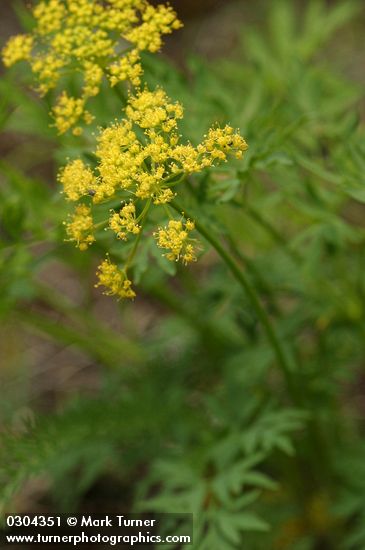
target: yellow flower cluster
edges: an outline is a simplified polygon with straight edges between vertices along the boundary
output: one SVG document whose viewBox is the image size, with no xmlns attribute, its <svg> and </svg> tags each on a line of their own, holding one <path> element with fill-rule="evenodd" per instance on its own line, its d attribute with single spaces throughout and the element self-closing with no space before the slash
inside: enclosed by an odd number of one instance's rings
<svg viewBox="0 0 365 550">
<path fill-rule="evenodd" d="M 164 90 L 160 89 L 153 91 L 146 89 L 136 96 L 130 98 L 126 110 L 126 115 L 129 120 L 145 130 L 159 128 L 164 132 L 168 133 L 177 128 L 177 120 L 183 118 L 183 108 L 179 102 L 171 103 Z"/>
<path fill-rule="evenodd" d="M 196 147 L 190 144 L 179 144 L 180 137 L 176 132 L 178 119 L 183 117 L 183 109 L 179 103 L 173 103 L 162 89 L 151 91 L 145 89 L 130 97 L 126 111 L 127 118 L 115 123 L 101 132 L 97 139 L 98 145 L 95 154 L 99 161 L 95 173 L 80 160 L 73 161 L 62 171 L 59 178 L 67 198 L 74 201 L 85 195 L 92 195 L 94 204 L 105 201 L 124 191 L 138 199 L 146 200 L 151 199 L 154 204 L 164 204 L 169 202 L 175 197 L 171 188 L 178 183 L 180 177 L 193 172 L 198 172 L 219 162 L 226 161 L 229 154 L 240 157 L 247 148 L 245 140 L 229 126 L 209 130 L 201 144 Z"/>
<path fill-rule="evenodd" d="M 197 147 L 181 140 L 177 125 L 183 117 L 183 106 L 178 102 L 171 101 L 163 89 L 140 88 L 142 74 L 141 51 L 157 52 L 162 47 L 162 37 L 182 26 L 173 9 L 165 5 L 152 6 L 148 0 L 40 0 L 33 10 L 35 21 L 34 29 L 30 34 L 18 35 L 10 39 L 2 51 L 4 64 L 9 67 L 21 60 L 28 61 L 38 83 L 38 92 L 43 95 L 53 89 L 59 91 L 53 110 L 55 125 L 61 135 L 72 128 L 74 135 L 81 135 L 83 124 L 90 124 L 94 118 L 87 108 L 90 98 L 98 95 L 105 79 L 112 87 L 123 81 L 128 81 L 138 90 L 129 95 L 124 117 L 98 132 L 94 166 L 85 164 L 81 159 L 72 160 L 60 171 L 58 179 L 68 200 L 77 203 L 74 212 L 65 224 L 67 236 L 81 250 L 86 250 L 96 239 L 98 229 L 102 227 L 117 239 L 125 242 L 125 261 L 122 270 L 107 257 L 98 268 L 98 286 L 105 286 L 107 294 L 125 298 L 136 297 L 127 271 L 133 263 L 143 233 L 150 219 L 149 213 L 152 206 L 159 208 L 168 223 L 150 234 L 167 259 L 187 264 L 196 260 L 196 240 L 189 235 L 195 230 L 194 221 L 173 218 L 170 204 L 176 195 L 175 188 L 186 176 L 227 161 L 228 156 L 242 157 L 247 148 L 245 140 L 230 126 L 211 128 Z M 80 75 L 80 93 L 73 95 L 68 94 L 68 77 L 73 74 Z M 95 225 L 94 219 L 103 220 Z"/>
<path fill-rule="evenodd" d="M 82 160 L 77 159 L 66 166 L 59 175 L 59 181 L 63 186 L 64 192 L 69 200 L 76 201 L 83 196 L 94 192 L 97 183 L 95 178 L 91 169 L 85 166 Z"/>
<path fill-rule="evenodd" d="M 4 64 L 8 67 L 21 60 L 29 61 L 33 72 L 38 82 L 38 92 L 43 95 L 53 88 L 62 86 L 65 77 L 72 71 L 77 71 L 83 76 L 83 86 L 79 97 L 70 97 L 65 91 L 59 95 L 53 110 L 54 120 L 60 134 L 73 127 L 76 135 L 81 133 L 81 127 L 76 125 L 82 121 L 87 124 L 92 121 L 92 117 L 85 107 L 89 99 L 99 93 L 104 74 L 112 86 L 127 79 L 135 86 L 140 86 L 142 71 L 140 56 L 141 51 L 155 52 L 162 47 L 162 35 L 168 34 L 182 26 L 172 7 L 161 5 L 153 6 L 146 0 L 43 0 L 34 7 L 33 12 L 36 24 L 32 34 L 15 36 L 9 40 L 2 52 Z"/>
<path fill-rule="evenodd" d="M 171 261 L 176 261 L 181 260 L 185 264 L 196 261 L 196 256 L 194 246 L 192 241 L 189 237 L 189 232 L 195 229 L 195 225 L 191 220 L 187 220 L 184 224 L 181 220 L 170 220 L 167 226 L 159 229 L 155 236 L 157 240 L 158 247 L 170 251 L 164 254 L 166 258 Z"/>
<path fill-rule="evenodd" d="M 211 128 L 208 133 L 203 142 L 198 148 L 199 153 L 205 154 L 209 156 L 212 163 L 216 159 L 220 161 L 226 161 L 228 156 L 233 150 L 237 159 L 242 158 L 243 152 L 247 150 L 248 147 L 244 139 L 238 134 L 234 132 L 233 128 L 226 125 L 224 129 L 218 128 Z"/>
<path fill-rule="evenodd" d="M 80 250 L 86 250 L 95 240 L 93 233 L 93 220 L 90 208 L 83 204 L 81 204 L 76 206 L 74 214 L 71 217 L 71 221 L 66 224 L 66 231 L 70 241 L 76 241 L 77 245 Z"/>
<path fill-rule="evenodd" d="M 137 245 L 151 205 L 161 206 L 170 215 L 168 204 L 175 196 L 173 188 L 181 182 L 188 173 L 197 172 L 227 160 L 229 154 L 240 158 L 247 147 L 245 140 L 230 126 L 210 129 L 200 144 L 196 147 L 189 143 L 181 144 L 178 132 L 178 122 L 183 116 L 183 109 L 179 102 L 172 102 L 161 87 L 153 92 L 146 88 L 129 97 L 124 119 L 102 130 L 97 138 L 97 147 L 95 153 L 97 164 L 94 170 L 79 159 L 71 161 L 60 173 L 59 180 L 69 201 L 87 200 L 96 208 L 104 209 L 110 203 L 108 218 L 104 224 L 121 240 L 126 241 L 137 235 Z M 165 227 L 160 227 L 154 235 L 158 247 L 165 250 L 165 257 L 171 261 L 181 261 L 185 264 L 196 260 L 194 241 L 188 234 L 194 230 L 194 223 L 188 219 L 184 224 L 181 220 L 171 219 Z M 130 298 L 128 279 L 117 278 L 117 268 L 108 261 L 99 272 L 100 284 L 111 288 L 111 281 L 119 281 L 111 293 Z M 84 249 L 90 243 L 79 236 L 73 220 L 68 231 Z M 133 255 L 126 260 L 124 275 L 133 259 Z M 83 210 L 86 219 L 91 214 Z M 89 222 L 84 219 L 85 228 Z"/>
<path fill-rule="evenodd" d="M 132 282 L 127 277 L 126 273 L 118 268 L 115 264 L 111 263 L 109 259 L 106 259 L 99 265 L 97 273 L 99 281 L 95 286 L 98 287 L 103 286 L 107 289 L 104 294 L 117 296 L 120 298 L 126 298 L 133 299 L 136 295 L 132 287 Z"/>
<path fill-rule="evenodd" d="M 29 61 L 31 57 L 33 46 L 33 37 L 29 35 L 17 35 L 10 38 L 6 46 L 3 51 L 3 62 L 6 67 L 9 67 L 16 63 L 20 61 Z"/>
<path fill-rule="evenodd" d="M 171 33 L 171 31 L 180 28 L 181 24 L 176 18 L 174 11 L 169 6 L 161 5 L 154 7 L 150 5 L 145 8 L 142 18 L 143 21 L 141 25 L 135 27 L 127 33 L 126 32 L 125 38 L 136 46 L 137 50 L 147 50 L 154 53 L 161 49 L 162 43 L 161 35 Z"/>
<path fill-rule="evenodd" d="M 119 239 L 123 240 L 127 240 L 127 234 L 130 233 L 136 235 L 140 232 L 140 227 L 137 222 L 136 217 L 136 208 L 134 203 L 130 202 L 121 208 L 120 212 L 114 212 L 111 216 L 109 220 L 109 224 L 110 228 L 114 231 Z"/>
</svg>

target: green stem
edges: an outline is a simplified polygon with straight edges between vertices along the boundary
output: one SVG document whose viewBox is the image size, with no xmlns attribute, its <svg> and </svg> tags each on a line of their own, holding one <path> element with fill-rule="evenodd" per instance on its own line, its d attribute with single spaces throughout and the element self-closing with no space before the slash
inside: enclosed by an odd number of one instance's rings
<svg viewBox="0 0 365 550">
<path fill-rule="evenodd" d="M 260 321 L 265 331 L 286 381 L 291 396 L 294 401 L 298 401 L 296 389 L 293 382 L 292 377 L 290 362 L 267 313 L 262 305 L 256 292 L 235 261 L 222 245 L 218 239 L 199 222 L 192 216 L 188 214 L 185 208 L 181 208 L 174 200 L 170 204 L 176 211 L 183 214 L 185 218 L 195 220 L 195 225 L 197 230 L 212 246 L 225 263 L 244 291 L 249 298 L 258 318 Z"/>
<path fill-rule="evenodd" d="M 274 300 L 274 296 L 272 290 L 261 273 L 257 268 L 254 262 L 241 251 L 231 236 L 232 235 L 226 235 L 226 239 L 228 243 L 230 250 L 237 260 L 244 264 L 244 265 L 251 274 L 256 281 L 260 288 L 270 300 L 270 308 L 274 313 L 279 313 L 279 309 L 276 304 Z"/>
<path fill-rule="evenodd" d="M 126 105 L 127 101 L 127 96 L 122 89 L 120 85 L 120 83 L 117 83 L 112 89 L 114 92 L 116 96 L 123 104 L 124 105 Z"/>
<path fill-rule="evenodd" d="M 96 230 L 97 230 L 107 225 L 109 221 L 109 219 L 105 220 L 104 220 L 93 225 L 93 229 Z"/>
<path fill-rule="evenodd" d="M 142 235 L 144 229 L 144 225 L 147 217 L 147 214 L 151 204 L 151 199 L 149 199 L 141 215 L 142 219 L 141 227 L 136 239 L 133 247 L 130 254 L 127 259 L 125 266 L 125 271 L 126 271 L 133 261 L 137 251 Z"/>
<path fill-rule="evenodd" d="M 47 239 L 31 240 L 24 240 L 20 242 L 17 242 L 7 246 L 1 247 L 0 250 L 1 253 L 13 250 L 17 249 L 15 248 L 25 247 L 29 248 L 51 242 L 55 244 L 52 239 L 57 237 L 56 233 L 51 234 L 50 232 L 48 240 Z"/>
</svg>

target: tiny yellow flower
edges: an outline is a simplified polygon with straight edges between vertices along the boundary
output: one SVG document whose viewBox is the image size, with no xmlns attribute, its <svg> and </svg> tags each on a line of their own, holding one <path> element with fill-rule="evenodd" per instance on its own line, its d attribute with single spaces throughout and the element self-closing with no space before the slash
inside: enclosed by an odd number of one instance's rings
<svg viewBox="0 0 365 550">
<path fill-rule="evenodd" d="M 211 128 L 202 143 L 198 147 L 198 152 L 207 158 L 211 158 L 213 162 L 216 159 L 221 161 L 225 161 L 230 153 L 234 151 L 237 158 L 241 158 L 243 153 L 247 150 L 248 146 L 246 142 L 239 134 L 234 132 L 234 130 L 231 126 L 227 125 L 223 128 Z"/>
<path fill-rule="evenodd" d="M 139 233 L 141 229 L 136 220 L 136 206 L 131 202 L 121 208 L 120 212 L 113 212 L 109 220 L 109 224 L 110 228 L 114 231 L 119 239 L 123 240 L 127 240 L 128 232 L 135 235 Z"/>
<path fill-rule="evenodd" d="M 109 80 L 112 87 L 116 85 L 120 82 L 125 80 L 129 80 L 134 86 L 139 86 L 141 82 L 141 76 L 143 72 L 142 67 L 140 61 L 140 55 L 138 49 L 133 49 L 133 50 L 122 57 L 122 58 L 110 65 L 110 71 Z"/>
<path fill-rule="evenodd" d="M 94 194 L 97 183 L 95 178 L 90 168 L 86 166 L 81 160 L 77 159 L 68 164 L 60 173 L 58 179 L 63 186 L 63 190 L 67 198 L 72 201 L 76 201 L 85 195 L 90 195 Z"/>
<path fill-rule="evenodd" d="M 167 226 L 160 228 L 155 235 L 158 247 L 163 249 L 167 249 L 169 251 L 163 255 L 170 261 L 177 261 L 181 260 L 185 264 L 196 261 L 196 255 L 192 241 L 189 237 L 189 233 L 195 229 L 195 223 L 188 219 L 184 224 L 181 220 L 170 220 Z"/>
<path fill-rule="evenodd" d="M 134 96 L 130 97 L 126 112 L 127 117 L 143 129 L 153 129 L 159 127 L 168 132 L 177 127 L 177 120 L 183 118 L 183 111 L 182 106 L 178 102 L 174 103 L 169 103 L 169 98 L 162 88 L 152 92 L 146 89 Z"/>
<path fill-rule="evenodd" d="M 86 60 L 83 65 L 84 73 L 84 77 L 85 85 L 84 83 L 83 93 L 85 97 L 89 97 L 96 96 L 99 92 L 100 87 L 103 76 L 103 71 L 101 67 L 97 64 L 93 62 Z"/>
<path fill-rule="evenodd" d="M 127 277 L 124 271 L 120 270 L 115 264 L 111 263 L 109 259 L 106 259 L 99 265 L 97 273 L 99 281 L 95 286 L 98 287 L 103 285 L 106 289 L 104 293 L 107 295 L 114 295 L 120 298 L 126 298 L 131 299 L 135 298 L 136 294 L 132 288 L 132 282 Z"/>
<path fill-rule="evenodd" d="M 24 60 L 29 61 L 31 57 L 31 54 L 33 46 L 33 37 L 29 35 L 16 35 L 10 39 L 2 51 L 3 62 L 6 67 L 9 67 L 18 62 Z"/>
<path fill-rule="evenodd" d="M 93 219 L 91 213 L 91 209 L 87 206 L 83 204 L 76 206 L 74 214 L 71 217 L 70 221 L 65 223 L 67 235 L 71 241 L 75 241 L 78 248 L 83 251 L 87 249 L 95 240 L 93 233 Z"/>
<path fill-rule="evenodd" d="M 143 21 L 141 25 L 134 28 L 126 34 L 125 38 L 136 45 L 139 50 L 147 50 L 154 53 L 161 49 L 162 43 L 161 35 L 168 34 L 182 26 L 181 22 L 176 19 L 176 15 L 172 8 L 169 6 L 160 5 L 156 7 L 150 5 L 145 8 L 142 18 Z"/>
<path fill-rule="evenodd" d="M 76 124 L 85 113 L 85 100 L 80 98 L 78 99 L 68 96 L 67 92 L 63 92 L 58 99 L 57 103 L 53 109 L 53 114 L 56 126 L 60 134 L 65 133 L 70 128 Z M 79 130 L 77 127 L 75 135 L 81 135 Z"/>
</svg>

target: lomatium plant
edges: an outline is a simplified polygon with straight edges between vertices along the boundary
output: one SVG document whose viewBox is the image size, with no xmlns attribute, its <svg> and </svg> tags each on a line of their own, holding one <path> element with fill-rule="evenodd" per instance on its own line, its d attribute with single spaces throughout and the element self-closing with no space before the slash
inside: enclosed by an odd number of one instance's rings
<svg viewBox="0 0 365 550">
<path fill-rule="evenodd" d="M 177 213 L 170 206 L 187 175 L 226 161 L 229 155 L 234 155 L 239 159 L 247 148 L 246 141 L 231 127 L 211 128 L 199 146 L 181 142 L 181 137 L 178 133 L 178 120 L 183 117 L 183 107 L 177 102 L 172 102 L 161 88 L 151 92 L 146 88 L 129 97 L 124 119 L 101 131 L 98 137 L 95 155 L 97 162 L 94 170 L 79 159 L 70 162 L 60 173 L 60 180 L 67 198 L 71 201 L 77 201 L 75 211 L 67 225 L 67 235 L 84 251 L 95 241 L 98 228 L 105 226 L 120 242 L 134 240 L 134 245 L 121 270 L 108 259 L 103 261 L 98 270 L 99 283 L 108 288 L 108 293 L 124 298 L 135 297 L 127 272 L 138 249 L 139 241 L 147 224 L 150 209 L 159 208 L 168 216 L 167 226 L 156 227 L 153 233 L 157 246 L 163 250 L 167 259 L 173 261 L 181 261 L 186 264 L 196 260 L 196 244 L 193 236 L 194 220 L 184 219 L 184 211 L 177 220 L 172 215 Z M 99 210 L 105 213 L 106 205 L 110 207 L 107 219 L 95 223 Z"/>
<path fill-rule="evenodd" d="M 226 161 L 231 154 L 240 159 L 247 148 L 245 140 L 230 126 L 211 128 L 198 146 L 183 141 L 178 131 L 178 122 L 183 116 L 183 105 L 171 100 L 162 88 L 151 90 L 141 84 L 143 72 L 140 60 L 140 51 L 157 52 L 162 44 L 162 36 L 182 26 L 171 7 L 160 5 L 155 8 L 143 0 L 110 0 L 105 4 L 88 0 L 51 0 L 39 3 L 33 11 L 37 26 L 32 34 L 14 36 L 3 49 L 3 64 L 9 66 L 20 60 L 28 61 L 39 83 L 38 89 L 41 95 L 58 86 L 62 86 L 62 77 L 69 71 L 80 71 L 84 81 L 78 97 L 69 97 L 65 91 L 61 93 L 53 110 L 56 125 L 61 134 L 72 128 L 75 135 L 82 133 L 81 126 L 74 127 L 82 117 L 84 122 L 91 123 L 92 117 L 85 109 L 86 100 L 99 93 L 102 80 L 105 75 L 112 87 L 127 79 L 136 90 L 129 97 L 123 118 L 99 132 L 95 154 L 98 163 L 94 168 L 86 165 L 81 159 L 72 160 L 61 172 L 59 178 L 67 199 L 78 203 L 65 226 L 69 240 L 75 241 L 80 250 L 85 250 L 96 240 L 98 230 L 104 226 L 120 241 L 134 240 L 134 245 L 123 266 L 115 265 L 109 257 L 100 264 L 98 271 L 99 284 L 107 288 L 107 293 L 122 298 L 135 298 L 128 271 L 138 250 L 138 245 L 147 222 L 150 207 L 162 207 L 168 218 L 167 225 L 155 228 L 153 236 L 168 260 L 189 263 L 197 259 L 195 239 L 191 235 L 195 227 L 193 220 L 185 219 L 182 211 L 179 219 L 174 219 L 170 205 L 174 198 L 179 185 L 183 185 L 185 177 Z M 108 218 L 97 222 L 99 210 L 105 212 L 105 205 L 110 207 Z"/>
<path fill-rule="evenodd" d="M 141 51 L 157 52 L 161 48 L 163 36 L 182 26 L 171 7 L 163 5 L 153 6 L 146 0 L 108 0 L 104 2 L 96 0 L 46 0 L 37 4 L 33 10 L 35 25 L 33 33 L 13 36 L 3 50 L 3 61 L 7 68 L 19 61 L 28 61 L 37 83 L 37 91 L 43 96 L 55 88 L 60 92 L 52 111 L 55 123 L 60 134 L 72 128 L 75 135 L 82 133 L 80 122 L 91 124 L 93 117 L 86 107 L 90 99 L 99 94 L 103 80 L 107 80 L 111 86 L 116 86 L 119 82 L 127 80 L 137 87 L 141 82 L 142 70 L 140 56 Z M 79 72 L 81 84 L 77 96 L 70 96 L 63 87 L 68 74 Z"/>
<path fill-rule="evenodd" d="M 348 31 L 344 24 L 360 12 L 361 0 L 250 2 L 250 23 L 245 23 L 234 57 L 227 59 L 215 34 L 227 33 L 232 42 L 232 12 L 245 21 L 244 1 L 217 3 L 223 17 L 214 17 L 211 46 L 220 50 L 211 62 L 196 54 L 180 69 L 159 53 L 168 35 L 183 27 L 171 5 L 143 0 L 33 0 L 30 7 L 17 8 L 26 32 L 13 37 L 2 48 L 3 63 L 9 69 L 0 79 L 0 127 L 10 135 L 0 165 L 0 316 L 8 321 L 0 330 L 0 351 L 9 354 L 0 366 L 0 386 L 9 378 L 0 401 L 0 511 L 20 512 L 41 493 L 42 504 L 62 511 L 93 506 L 137 511 L 193 513 L 196 550 L 361 550 L 365 549 L 364 340 L 365 312 L 364 252 L 365 150 L 361 53 L 352 55 L 357 31 L 362 45 L 363 26 L 360 16 Z M 39 334 L 53 340 L 55 348 L 38 342 Z M 331 49 L 325 44 L 338 30 Z M 56 411 L 48 411 L 57 396 Z M 183 534 L 185 522 L 175 528 Z"/>
</svg>

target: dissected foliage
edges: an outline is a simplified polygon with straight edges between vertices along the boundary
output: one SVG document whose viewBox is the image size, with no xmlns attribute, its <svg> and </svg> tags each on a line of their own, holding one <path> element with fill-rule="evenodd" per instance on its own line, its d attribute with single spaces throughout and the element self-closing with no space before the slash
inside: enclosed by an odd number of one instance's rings
<svg viewBox="0 0 365 550">
<path fill-rule="evenodd" d="M 81 254 L 63 240 L 62 223 L 69 212 L 57 183 L 50 187 L 48 178 L 25 176 L 32 164 L 21 165 L 22 145 L 1 163 L 1 316 L 36 330 L 61 343 L 75 346 L 103 368 L 103 386 L 94 396 L 74 395 L 53 415 L 41 416 L 18 429 L 7 426 L 0 440 L 0 494 L 4 509 L 12 509 L 12 499 L 30 478 L 41 476 L 49 480 L 57 506 L 76 507 L 93 484 L 107 472 L 120 484 L 134 485 L 129 508 L 157 511 L 195 512 L 195 547 L 200 550 L 289 548 L 300 550 L 319 548 L 359 550 L 365 546 L 363 421 L 353 394 L 361 387 L 364 352 L 365 302 L 364 258 L 365 136 L 361 115 L 362 84 L 351 80 L 338 60 L 330 58 L 336 32 L 347 33 L 346 24 L 360 12 L 361 4 L 348 1 L 326 8 L 323 2 L 314 0 L 299 8 L 292 2 L 272 2 L 265 29 L 243 28 L 241 44 L 233 56 L 210 63 L 193 55 L 184 74 L 162 58 L 142 53 L 146 81 L 151 89 L 162 83 L 166 92 L 186 105 L 180 131 L 195 147 L 214 121 L 240 128 L 250 146 L 244 158 L 188 177 L 180 196 L 187 211 L 221 237 L 225 247 L 236 258 L 269 313 L 289 361 L 294 391 L 289 391 L 251 303 L 216 256 L 201 248 L 202 263 L 182 268 L 162 255 L 153 239 L 145 239 L 133 261 L 133 275 L 141 290 L 135 302 L 121 305 L 122 331 L 113 330 L 92 314 L 90 286 L 98 257 L 109 250 L 115 259 L 124 261 L 119 241 L 110 249 L 107 234 Z M 32 136 L 38 151 L 45 142 L 59 168 L 69 158 L 94 163 L 92 134 L 57 136 L 38 101 L 20 88 L 13 70 L 0 80 L 2 129 Z M 67 265 L 81 285 L 79 301 L 66 300 L 57 289 L 40 281 L 39 272 L 55 259 Z M 104 129 L 120 110 L 121 98 L 108 86 L 93 100 L 95 117 Z M 154 322 L 139 335 L 128 326 L 134 309 L 142 308 L 144 300 L 154 307 Z M 58 315 L 56 324 L 43 315 L 39 302 Z M 157 208 L 150 221 L 159 228 L 165 221 Z M 40 251 L 32 245 L 40 241 L 48 245 Z"/>
</svg>

